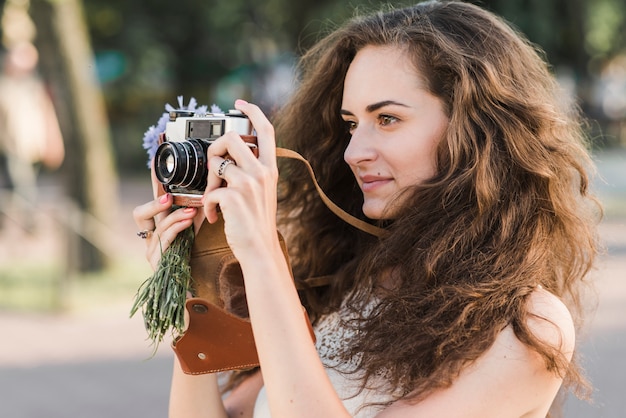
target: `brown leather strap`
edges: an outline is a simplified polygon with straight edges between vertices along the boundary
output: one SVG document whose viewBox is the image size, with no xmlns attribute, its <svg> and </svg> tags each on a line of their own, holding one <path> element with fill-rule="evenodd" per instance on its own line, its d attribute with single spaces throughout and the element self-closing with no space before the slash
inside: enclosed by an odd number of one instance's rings
<svg viewBox="0 0 626 418">
<path fill-rule="evenodd" d="M 347 223 L 365 232 L 378 237 L 382 236 L 387 233 L 384 229 L 374 226 L 349 214 L 342 209 L 333 202 L 328 197 L 319 185 L 317 181 L 313 170 L 309 162 L 305 158 L 295 151 L 278 147 L 276 151 L 278 157 L 288 158 L 298 160 L 304 163 L 307 168 L 316 189 L 322 200 L 330 210 Z"/>
<path fill-rule="evenodd" d="M 307 168 L 310 176 L 320 197 L 327 207 L 336 215 L 344 221 L 358 229 L 380 238 L 386 234 L 386 230 L 375 226 L 368 223 L 351 215 L 342 209 L 329 198 L 318 183 L 313 169 L 308 161 L 298 153 L 292 150 L 278 147 L 276 150 L 277 157 L 288 158 L 297 160 L 303 162 Z M 201 195 L 190 195 L 174 194 L 174 204 L 181 206 L 196 207 L 202 207 Z M 163 185 L 159 183 L 159 195 L 164 194 L 166 191 Z M 250 138 L 256 137 L 247 137 L 246 140 L 251 142 Z M 256 156 L 256 148 L 253 150 Z"/>
</svg>

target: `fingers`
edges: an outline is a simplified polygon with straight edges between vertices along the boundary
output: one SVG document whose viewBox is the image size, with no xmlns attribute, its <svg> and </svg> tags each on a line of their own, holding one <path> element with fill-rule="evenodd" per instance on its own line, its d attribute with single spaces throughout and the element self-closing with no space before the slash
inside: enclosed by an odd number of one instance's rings
<svg viewBox="0 0 626 418">
<path fill-rule="evenodd" d="M 221 137 L 214 141 L 207 149 L 207 158 L 209 161 L 209 170 L 213 169 L 217 173 L 217 167 L 211 166 L 210 159 L 217 156 L 222 157 L 228 156 L 243 168 L 258 163 L 258 161 L 249 147 L 236 132 L 231 131 L 226 133 Z"/>
<path fill-rule="evenodd" d="M 220 187 L 210 192 L 205 193 L 203 197 L 203 209 L 204 215 L 209 223 L 215 223 L 218 219 L 218 206 L 220 202 L 218 197 L 220 194 Z"/>
<path fill-rule="evenodd" d="M 226 159 L 226 157 L 237 165 L 242 168 L 253 170 L 257 169 L 259 162 L 249 148 L 237 133 L 233 132 L 229 132 L 218 139 L 209 146 L 207 151 L 208 171 L 206 193 L 222 186 L 227 167 L 222 165 Z"/>
<path fill-rule="evenodd" d="M 207 150 L 207 156 L 209 160 L 213 157 L 219 156 L 223 157 L 228 154 L 242 168 L 247 169 L 260 162 L 263 165 L 270 167 L 276 165 L 276 149 L 274 131 L 273 126 L 263 113 L 259 107 L 242 100 L 235 101 L 235 107 L 247 115 L 256 131 L 259 154 L 258 159 L 254 158 L 248 146 L 241 139 L 237 133 L 233 132 L 228 132 L 213 143 Z M 209 170 L 218 169 L 209 164 Z"/>
<path fill-rule="evenodd" d="M 172 200 L 169 194 L 161 195 L 158 200 L 154 200 L 140 206 L 137 206 L 133 211 L 133 217 L 137 226 L 138 226 L 140 230 L 154 230 L 156 225 L 155 222 L 155 217 L 170 208 L 172 204 Z"/>
<path fill-rule="evenodd" d="M 265 189 L 275 191 L 275 184 L 278 174 L 275 145 L 274 128 L 259 107 L 242 100 L 236 100 L 235 107 L 248 116 L 257 133 L 258 159 L 253 155 L 248 146 L 236 132 L 228 132 L 211 144 L 207 151 L 208 167 L 207 185 L 203 199 L 204 207 L 204 214 L 209 222 L 216 222 L 218 215 L 218 205 L 224 210 L 225 208 L 221 199 L 229 194 L 218 192 L 226 182 L 229 189 L 235 188 L 249 199 L 256 199 L 251 195 L 256 194 L 257 201 L 264 193 L 259 192 Z"/>
<path fill-rule="evenodd" d="M 162 253 L 167 250 L 178 234 L 194 223 L 194 218 L 198 213 L 197 208 L 185 208 L 168 213 L 172 206 L 173 200 L 170 194 L 165 194 L 158 199 L 137 207 L 133 210 L 133 215 L 135 222 L 140 230 L 152 231 L 152 233 L 145 234 L 146 250 L 146 257 L 154 269 L 156 269 Z"/>
<path fill-rule="evenodd" d="M 195 215 L 199 211 L 195 208 L 190 207 L 177 210 L 168 215 L 159 222 L 156 229 L 150 238 L 147 239 L 146 257 L 150 263 L 155 271 L 162 255 L 169 247 L 175 239 L 177 235 L 193 224 Z"/>
<path fill-rule="evenodd" d="M 196 208 L 189 207 L 177 210 L 168 215 L 159 222 L 152 236 L 147 239 L 146 257 L 155 270 L 161 257 L 161 256 L 169 247 L 175 239 L 177 235 L 193 224 L 194 218 L 197 212 Z"/>
<path fill-rule="evenodd" d="M 276 146 L 273 126 L 258 106 L 249 103 L 243 100 L 236 100 L 235 105 L 236 109 L 241 111 L 248 116 L 256 131 L 259 150 L 259 159 L 262 164 L 266 165 L 275 164 L 276 158 Z"/>
<path fill-rule="evenodd" d="M 219 165 L 218 167 L 217 174 L 218 177 L 224 179 L 225 177 L 225 171 L 229 164 L 236 164 L 233 160 L 229 158 L 225 158 Z"/>
</svg>

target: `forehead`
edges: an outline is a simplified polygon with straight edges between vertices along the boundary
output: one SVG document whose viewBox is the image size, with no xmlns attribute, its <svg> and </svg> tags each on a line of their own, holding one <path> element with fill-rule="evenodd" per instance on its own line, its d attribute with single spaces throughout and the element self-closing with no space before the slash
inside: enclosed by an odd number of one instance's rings
<svg viewBox="0 0 626 418">
<path fill-rule="evenodd" d="M 403 96 L 424 88 L 421 75 L 406 52 L 399 47 L 389 46 L 366 46 L 358 52 L 349 67 L 344 82 L 344 101 L 349 100 L 381 98 L 389 99 L 396 95 Z"/>
</svg>

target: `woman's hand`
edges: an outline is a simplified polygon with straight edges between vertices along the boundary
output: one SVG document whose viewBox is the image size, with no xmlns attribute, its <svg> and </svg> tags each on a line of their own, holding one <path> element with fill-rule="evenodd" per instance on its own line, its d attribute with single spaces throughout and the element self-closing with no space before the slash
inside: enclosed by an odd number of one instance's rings
<svg viewBox="0 0 626 418">
<path fill-rule="evenodd" d="M 230 132 L 218 139 L 208 148 L 207 155 L 209 163 L 209 171 L 206 190 L 203 199 L 205 215 L 209 222 L 215 222 L 217 218 L 218 204 L 225 221 L 225 232 L 229 245 L 238 259 L 249 251 L 253 252 L 259 249 L 267 249 L 276 239 L 276 214 L 277 202 L 276 189 L 278 174 L 276 159 L 276 149 L 273 126 L 258 107 L 239 99 L 235 104 L 236 108 L 248 116 L 257 133 L 258 157 L 257 159 L 237 133 Z M 220 177 L 220 167 L 226 158 L 232 159 L 235 163 L 223 166 Z M 222 188 L 224 180 L 227 184 Z"/>
<path fill-rule="evenodd" d="M 146 258 L 155 272 L 161 256 L 174 240 L 177 235 L 193 223 L 197 233 L 204 219 L 203 213 L 196 208 L 184 208 L 179 210 L 171 211 L 173 203 L 173 196 L 165 192 L 155 173 L 154 164 L 151 164 L 151 178 L 154 200 L 145 204 L 136 207 L 133 212 L 133 218 L 140 231 L 148 231 L 146 235 Z"/>
<path fill-rule="evenodd" d="M 276 147 L 273 127 L 258 107 L 243 101 L 237 101 L 234 106 L 248 116 L 257 133 L 258 160 L 239 135 L 231 132 L 218 139 L 208 148 L 209 166 L 208 183 L 203 199 L 204 213 L 210 223 L 216 221 L 218 204 L 224 218 L 226 238 L 241 267 L 245 283 L 250 318 L 270 408 L 273 416 L 315 416 L 321 404 L 330 412 L 321 415 L 337 417 L 347 416 L 345 409 L 331 384 L 315 349 L 287 261 L 281 249 L 276 228 L 277 192 L 278 171 L 276 160 Z M 222 165 L 226 158 L 232 159 L 236 164 Z"/>
<path fill-rule="evenodd" d="M 146 257 L 153 269 L 155 271 L 162 254 L 171 244 L 179 233 L 193 224 L 198 211 L 196 208 L 187 208 L 171 211 L 173 200 L 172 196 L 166 193 L 152 201 L 136 207 L 133 212 L 133 218 L 140 231 L 148 231 L 145 238 L 146 244 Z"/>
</svg>

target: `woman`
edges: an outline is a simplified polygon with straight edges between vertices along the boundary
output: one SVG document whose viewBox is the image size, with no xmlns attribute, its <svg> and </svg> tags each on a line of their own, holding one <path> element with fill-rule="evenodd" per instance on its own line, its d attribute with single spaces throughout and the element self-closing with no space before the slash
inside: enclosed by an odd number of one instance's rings
<svg viewBox="0 0 626 418">
<path fill-rule="evenodd" d="M 328 212 L 302 170 L 290 164 L 282 167 L 278 197 L 274 128 L 256 106 L 239 100 L 235 107 L 248 115 L 258 134 L 259 158 L 255 159 L 235 133 L 227 133 L 209 148 L 209 172 L 203 210 L 187 209 L 170 213 L 171 198 L 167 195 L 134 210 L 138 227 L 157 229 L 148 241 L 148 258 L 155 267 L 162 247 L 202 216 L 214 223 L 218 204 L 224 216 L 226 237 L 244 273 L 250 315 L 262 372 L 248 376 L 222 401 L 215 375 L 187 376 L 175 364 L 170 407 L 170 416 L 339 417 L 546 417 L 563 381 L 572 389 L 586 385 L 572 357 L 581 304 L 579 289 L 596 253 L 595 225 L 599 213 L 587 189 L 589 160 L 575 113 L 560 99 L 558 88 L 541 57 L 525 39 L 492 14 L 468 3 L 435 1 L 353 20 L 323 40 L 303 57 L 300 87 L 275 120 L 276 137 L 284 146 L 301 152 L 312 164 L 324 191 L 343 208 L 388 230 L 380 239 L 351 228 Z M 330 286 L 310 289 L 298 296 L 276 237 L 277 199 L 280 203 L 280 224 L 285 226 L 296 281 L 319 275 L 333 275 Z M 313 320 L 318 342 L 313 344 L 301 314 L 302 302 Z M 236 162 L 217 173 L 226 153 Z"/>
</svg>

